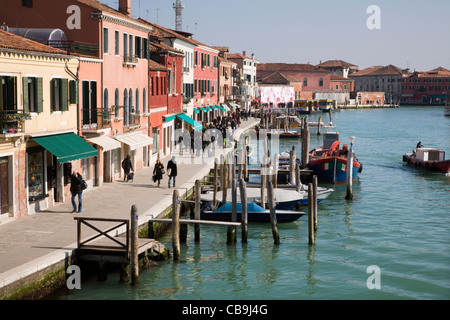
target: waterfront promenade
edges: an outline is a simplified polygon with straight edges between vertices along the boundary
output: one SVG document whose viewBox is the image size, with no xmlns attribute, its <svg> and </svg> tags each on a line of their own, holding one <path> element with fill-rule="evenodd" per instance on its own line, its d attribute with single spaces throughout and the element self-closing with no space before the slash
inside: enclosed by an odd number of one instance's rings
<svg viewBox="0 0 450 320">
<path fill-rule="evenodd" d="M 159 189 L 152 179 L 153 166 L 136 172 L 133 182 L 116 181 L 83 193 L 83 213 L 71 213 L 72 206 L 70 201 L 63 203 L 51 208 L 23 218 L 0 224 L 0 292 L 7 286 L 65 260 L 76 249 L 77 225 L 74 216 L 111 218 L 120 219 L 129 219 L 132 204 L 137 206 L 139 218 L 139 225 L 145 224 L 150 218 L 155 217 L 172 205 L 173 188 L 168 189 L 168 178 L 165 174 Z M 191 161 L 191 155 L 184 154 L 182 161 L 178 160 L 177 188 L 181 195 L 194 186 L 196 180 L 205 177 L 214 165 L 213 160 L 203 161 Z M 248 122 L 244 120 L 234 134 L 236 140 L 241 133 L 259 123 L 258 119 L 249 118 Z M 171 156 L 167 156 L 161 159 L 165 167 Z M 90 235 L 89 230 L 83 231 L 82 237 L 85 238 Z"/>
</svg>

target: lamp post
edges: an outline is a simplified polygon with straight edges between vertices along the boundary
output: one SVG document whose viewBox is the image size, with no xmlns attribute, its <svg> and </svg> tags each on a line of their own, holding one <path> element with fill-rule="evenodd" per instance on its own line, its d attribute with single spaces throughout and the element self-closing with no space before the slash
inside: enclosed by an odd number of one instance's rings
<svg viewBox="0 0 450 320">
<path fill-rule="evenodd" d="M 350 148 L 347 161 L 347 191 L 345 199 L 352 200 L 353 198 L 352 188 L 352 184 L 353 158 L 353 143 L 355 139 L 354 135 L 349 137 L 350 141 Z"/>
</svg>

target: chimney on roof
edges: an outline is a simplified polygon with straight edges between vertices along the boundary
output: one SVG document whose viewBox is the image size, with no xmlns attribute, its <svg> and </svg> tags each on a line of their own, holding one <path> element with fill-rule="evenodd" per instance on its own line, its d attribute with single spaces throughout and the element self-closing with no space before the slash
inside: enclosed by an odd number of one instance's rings
<svg viewBox="0 0 450 320">
<path fill-rule="evenodd" d="M 131 0 L 119 0 L 119 12 L 120 12 L 129 16 L 131 16 Z"/>
<path fill-rule="evenodd" d="M 243 56 L 246 56 L 246 51 L 243 51 Z"/>
</svg>

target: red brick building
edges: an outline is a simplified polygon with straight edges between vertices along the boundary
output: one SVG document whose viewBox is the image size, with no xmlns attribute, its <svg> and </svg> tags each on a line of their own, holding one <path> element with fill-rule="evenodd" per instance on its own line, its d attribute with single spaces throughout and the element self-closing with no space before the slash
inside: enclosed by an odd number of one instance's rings
<svg viewBox="0 0 450 320">
<path fill-rule="evenodd" d="M 408 77 L 404 78 L 402 82 L 401 99 L 401 104 L 420 104 L 445 105 L 450 99 L 450 70 L 440 67 L 429 71 L 421 72 L 414 72 Z"/>
</svg>

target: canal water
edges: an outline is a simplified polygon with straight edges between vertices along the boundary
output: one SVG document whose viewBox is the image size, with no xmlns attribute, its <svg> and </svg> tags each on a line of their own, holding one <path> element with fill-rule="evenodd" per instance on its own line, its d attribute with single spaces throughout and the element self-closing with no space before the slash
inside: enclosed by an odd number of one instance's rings
<svg viewBox="0 0 450 320">
<path fill-rule="evenodd" d="M 348 143 L 348 136 L 355 136 L 354 151 L 364 168 L 354 185 L 354 201 L 345 200 L 346 186 L 319 184 L 336 190 L 318 206 L 318 227 L 315 246 L 308 246 L 307 215 L 294 223 L 278 224 L 281 245 L 274 246 L 270 224 L 249 224 L 249 244 L 241 244 L 239 228 L 237 246 L 226 245 L 226 228 L 213 226 L 201 226 L 201 243 L 194 243 L 192 228 L 189 233 L 188 241 L 181 249 L 181 262 L 165 261 L 141 273 L 138 288 L 118 282 L 118 274 L 110 274 L 106 282 L 97 282 L 95 276 L 82 282 L 81 290 L 62 290 L 47 298 L 71 300 L 137 300 L 141 299 L 162 300 L 254 300 L 356 299 L 450 299 L 450 293 L 450 177 L 443 174 L 426 172 L 408 167 L 402 161 L 402 155 L 412 150 L 420 140 L 425 147 L 441 148 L 447 151 L 446 159 L 450 158 L 450 117 L 445 117 L 443 107 L 403 107 L 388 109 L 348 110 L 332 114 L 342 143 Z M 300 156 L 300 140 L 280 140 L 280 150 L 290 149 L 295 142 Z M 311 148 L 322 146 L 322 137 L 311 135 Z M 170 233 L 159 240 L 171 248 Z M 312 115 L 309 120 L 315 120 L 318 116 Z M 328 122 L 328 114 L 322 117 Z"/>
</svg>

